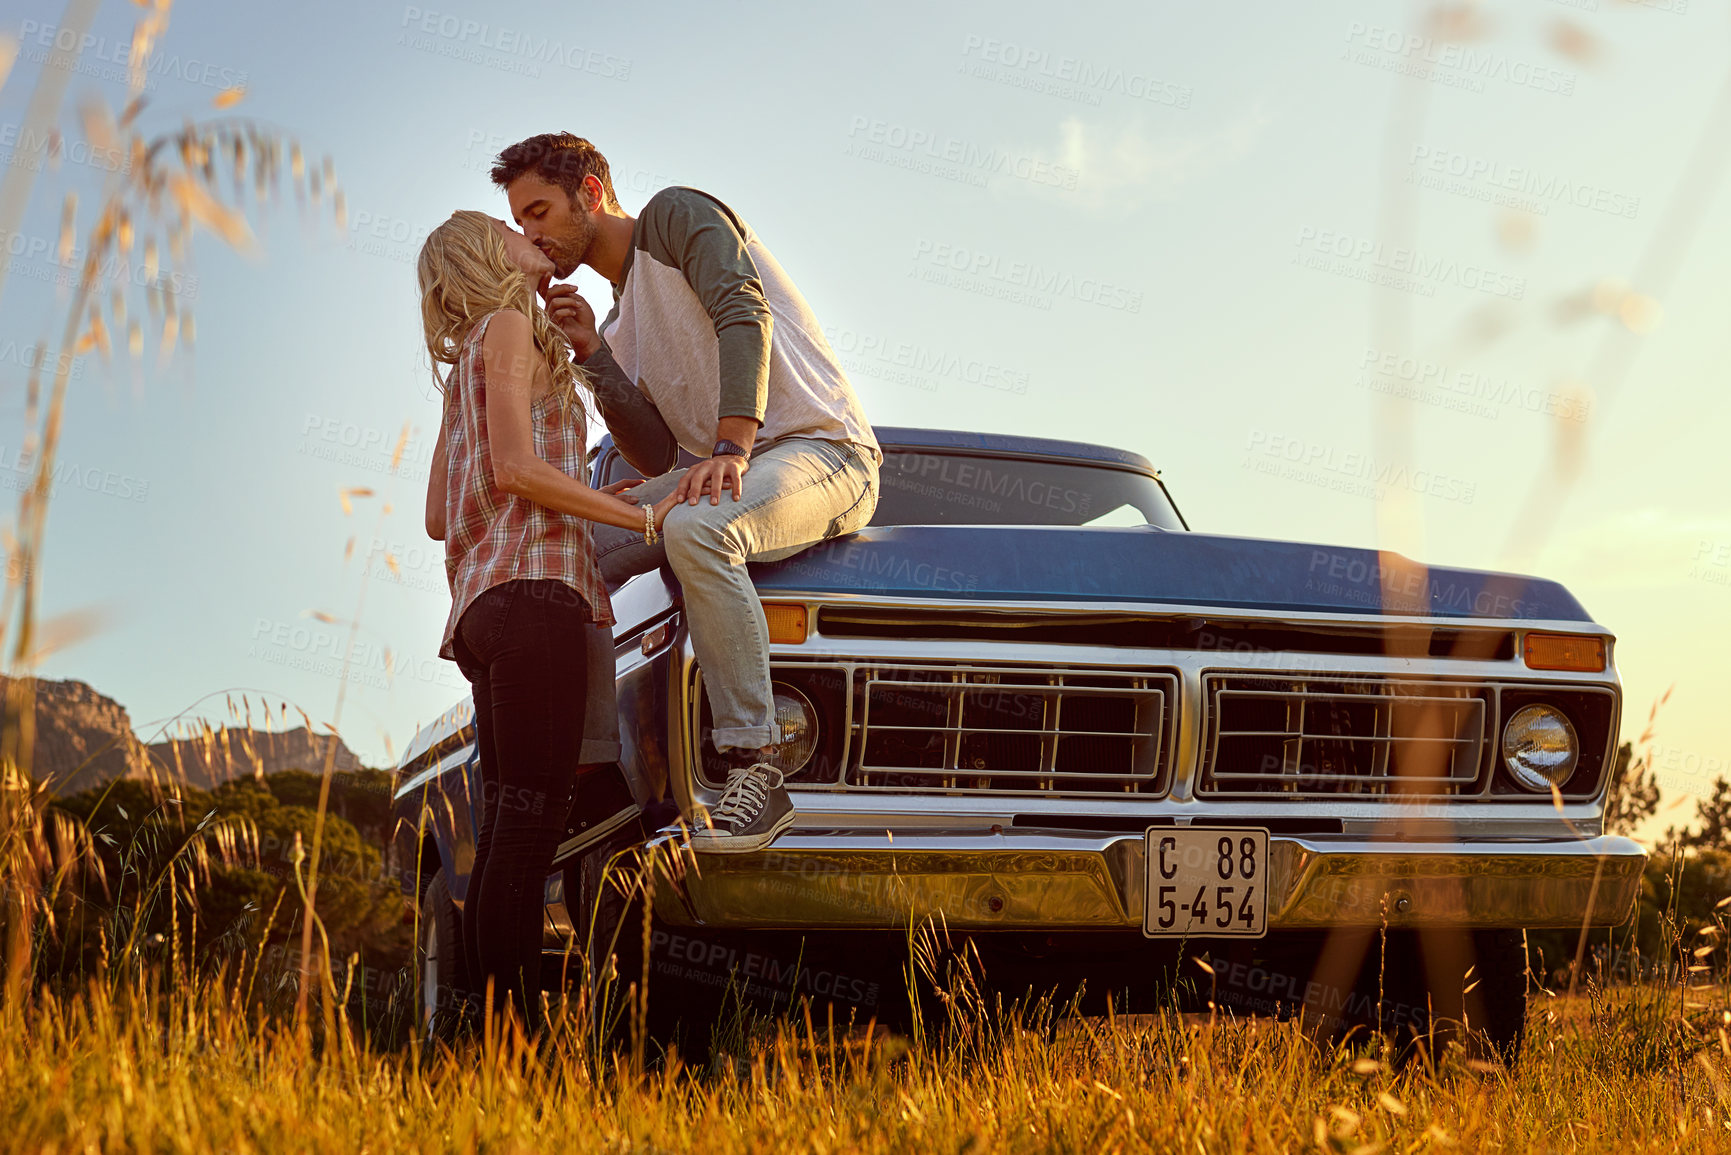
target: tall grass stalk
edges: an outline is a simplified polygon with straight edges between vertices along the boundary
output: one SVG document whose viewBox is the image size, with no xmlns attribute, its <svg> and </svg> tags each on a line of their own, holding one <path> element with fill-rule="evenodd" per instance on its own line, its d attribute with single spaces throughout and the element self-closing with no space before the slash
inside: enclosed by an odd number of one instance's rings
<svg viewBox="0 0 1731 1155">
<path fill-rule="evenodd" d="M 253 245 L 248 211 L 261 211 L 279 196 L 284 171 L 301 203 L 329 204 L 340 222 L 344 209 L 330 166 L 309 170 L 298 143 L 226 115 L 155 134 L 146 130 L 143 84 L 149 56 L 168 25 L 170 0 L 147 0 L 130 40 L 131 97 L 118 113 L 97 97 L 86 98 L 79 115 L 90 145 L 129 162 L 104 176 L 91 225 L 82 234 L 82 251 L 54 357 L 40 346 L 31 361 L 19 458 L 34 466 L 6 540 L 6 580 L 0 599 L 0 647 L 9 674 L 0 744 L 0 889 L 5 895 L 3 1016 L 14 1022 L 28 1000 L 36 948 L 54 928 L 56 902 L 73 875 L 84 885 L 107 886 L 92 836 L 49 812 L 48 785 L 34 779 L 35 669 L 42 658 L 90 629 L 88 614 L 45 623 L 39 620 L 41 559 L 68 384 L 75 361 L 92 353 L 107 361 L 119 353 L 142 365 L 148 324 L 160 367 L 194 341 L 193 317 L 159 273 L 190 260 L 193 234 L 201 230 L 240 250 Z M 178 920 L 185 906 L 191 945 L 197 943 L 196 904 L 179 901 L 195 896 L 199 871 L 208 869 L 212 848 L 225 855 L 235 850 L 234 831 L 225 827 L 184 843 L 138 898 L 147 905 L 166 892 L 175 931 L 170 948 L 178 977 L 188 977 L 193 959 L 182 956 Z M 61 104 L 84 36 L 59 36 L 26 109 L 22 139 L 55 140 Z M 36 166 L 14 164 L 0 181 L 0 230 L 13 234 L 29 198 Z M 68 192 L 62 206 L 59 257 L 66 264 L 79 249 L 78 196 Z M 60 29 L 79 34 L 89 27 L 98 6 L 93 0 L 70 0 Z M 136 904 L 131 926 L 111 963 L 128 963 L 138 950 Z M 136 253 L 147 273 L 141 294 L 118 270 L 129 267 Z M 231 89 L 214 98 L 218 111 L 235 106 L 245 93 Z M 53 366 L 46 396 L 41 381 L 43 365 Z M 307 890 L 316 895 L 316 863 Z"/>
</svg>

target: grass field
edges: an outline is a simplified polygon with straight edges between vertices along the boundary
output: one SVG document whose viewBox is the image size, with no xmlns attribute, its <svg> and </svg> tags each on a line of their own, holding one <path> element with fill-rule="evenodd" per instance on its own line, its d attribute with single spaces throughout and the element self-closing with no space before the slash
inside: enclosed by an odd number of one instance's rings
<svg viewBox="0 0 1731 1155">
<path fill-rule="evenodd" d="M 129 796 L 130 836 L 108 843 L 106 809 L 62 813 L 40 792 L 0 791 L 0 937 L 7 962 L 0 993 L 0 1149 L 32 1151 L 773 1151 L 867 1152 L 1054 1151 L 1731 1151 L 1731 996 L 1718 946 L 1727 935 L 1725 855 L 1716 851 L 1654 860 L 1636 920 L 1613 935 L 1574 993 L 1533 988 L 1524 1053 L 1511 1068 L 1442 1042 L 1399 1057 L 1380 1036 L 1314 1037 L 1299 1023 L 1204 1014 L 1071 1018 L 1044 1004 L 1006 1008 L 935 952 L 939 935 L 910 929 L 908 967 L 923 995 L 908 1034 L 830 1024 L 821 1006 L 767 1019 L 739 1012 L 719 1023 L 706 1059 L 689 1063 L 637 1041 L 627 1012 L 603 1046 L 584 1007 L 560 1008 L 538 1048 L 513 1035 L 430 1044 L 409 1029 L 418 1002 L 412 974 L 368 931 L 365 966 L 298 952 L 297 884 L 231 926 L 211 917 L 227 871 L 243 870 L 258 842 L 208 800 L 162 808 L 161 822 Z M 1553 976 L 1577 945 L 1573 934 L 1528 955 Z M 666 1016 L 676 995 L 650 979 L 650 1002 Z"/>
<path fill-rule="evenodd" d="M 0 1046 L 0 1076 L 6 1087 L 2 1147 L 15 1150 L 288 1151 L 908 1151 L 1731 1151 L 1731 1045 L 1726 1044 L 1727 992 L 1722 988 L 1630 987 L 1536 1001 L 1526 1051 L 1513 1069 L 1473 1060 L 1452 1048 L 1399 1065 L 1367 1039 L 1330 1047 L 1310 1041 L 1296 1023 L 1187 1016 L 1051 1021 L 1004 1013 L 949 1023 L 924 1047 L 885 1033 L 834 1032 L 799 1015 L 758 1026 L 742 1044 L 697 1070 L 665 1058 L 638 1074 L 624 1057 L 596 1061 L 583 1033 L 558 1022 L 539 1052 L 512 1038 L 375 1051 L 339 1017 L 322 1047 L 306 1032 L 242 1011 L 242 994 L 216 981 L 162 995 L 139 981 L 115 991 L 95 984 L 75 999 L 46 998 L 9 1017 Z"/>
</svg>

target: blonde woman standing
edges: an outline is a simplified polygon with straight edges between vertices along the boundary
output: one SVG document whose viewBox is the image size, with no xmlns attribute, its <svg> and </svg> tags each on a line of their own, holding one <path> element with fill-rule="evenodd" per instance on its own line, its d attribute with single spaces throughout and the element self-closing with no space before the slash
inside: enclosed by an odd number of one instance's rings
<svg viewBox="0 0 1731 1155">
<path fill-rule="evenodd" d="M 600 492 L 584 483 L 587 441 L 580 372 L 571 362 L 568 342 L 536 303 L 535 289 L 552 274 L 553 263 L 522 236 L 489 215 L 465 209 L 431 232 L 421 251 L 417 269 L 425 343 L 444 393 L 443 415 L 428 482 L 426 531 L 446 544 L 446 569 L 453 599 L 439 653 L 456 663 L 472 686 L 482 782 L 480 829 L 463 901 L 462 934 L 471 998 L 478 1001 L 490 987 L 495 1007 L 510 1006 L 531 1029 L 538 1024 L 543 887 L 574 796 L 593 775 L 578 776 L 594 637 L 613 621 L 607 590 L 596 567 L 589 522 L 636 530 L 652 543 L 674 499 L 643 507 L 619 496 L 626 483 Z"/>
</svg>

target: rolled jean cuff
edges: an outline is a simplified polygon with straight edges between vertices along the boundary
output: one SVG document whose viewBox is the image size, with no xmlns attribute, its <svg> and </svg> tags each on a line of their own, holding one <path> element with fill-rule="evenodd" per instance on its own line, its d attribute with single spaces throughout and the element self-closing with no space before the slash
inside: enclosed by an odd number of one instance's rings
<svg viewBox="0 0 1731 1155">
<path fill-rule="evenodd" d="M 712 742 L 718 750 L 729 748 L 755 750 L 772 744 L 775 738 L 774 727 L 760 726 L 729 728 L 716 728 L 711 731 Z"/>
</svg>

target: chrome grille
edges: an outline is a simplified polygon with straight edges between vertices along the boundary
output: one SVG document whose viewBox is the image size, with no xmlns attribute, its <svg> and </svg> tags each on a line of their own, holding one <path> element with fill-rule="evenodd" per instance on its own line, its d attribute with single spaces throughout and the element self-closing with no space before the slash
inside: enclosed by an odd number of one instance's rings
<svg viewBox="0 0 1731 1155">
<path fill-rule="evenodd" d="M 960 666 L 899 666 L 856 670 L 860 741 L 847 780 L 851 786 L 902 791 L 1099 792 L 1150 794 L 1165 790 L 1170 703 L 1176 700 L 1176 679 L 1168 674 L 1131 674 L 1069 669 Z"/>
<path fill-rule="evenodd" d="M 1206 679 L 1209 735 L 1199 794 L 1374 794 L 1397 793 L 1456 794 L 1471 792 L 1483 772 L 1490 690 L 1466 684 L 1385 679 L 1322 680 L 1215 675 Z"/>
</svg>

